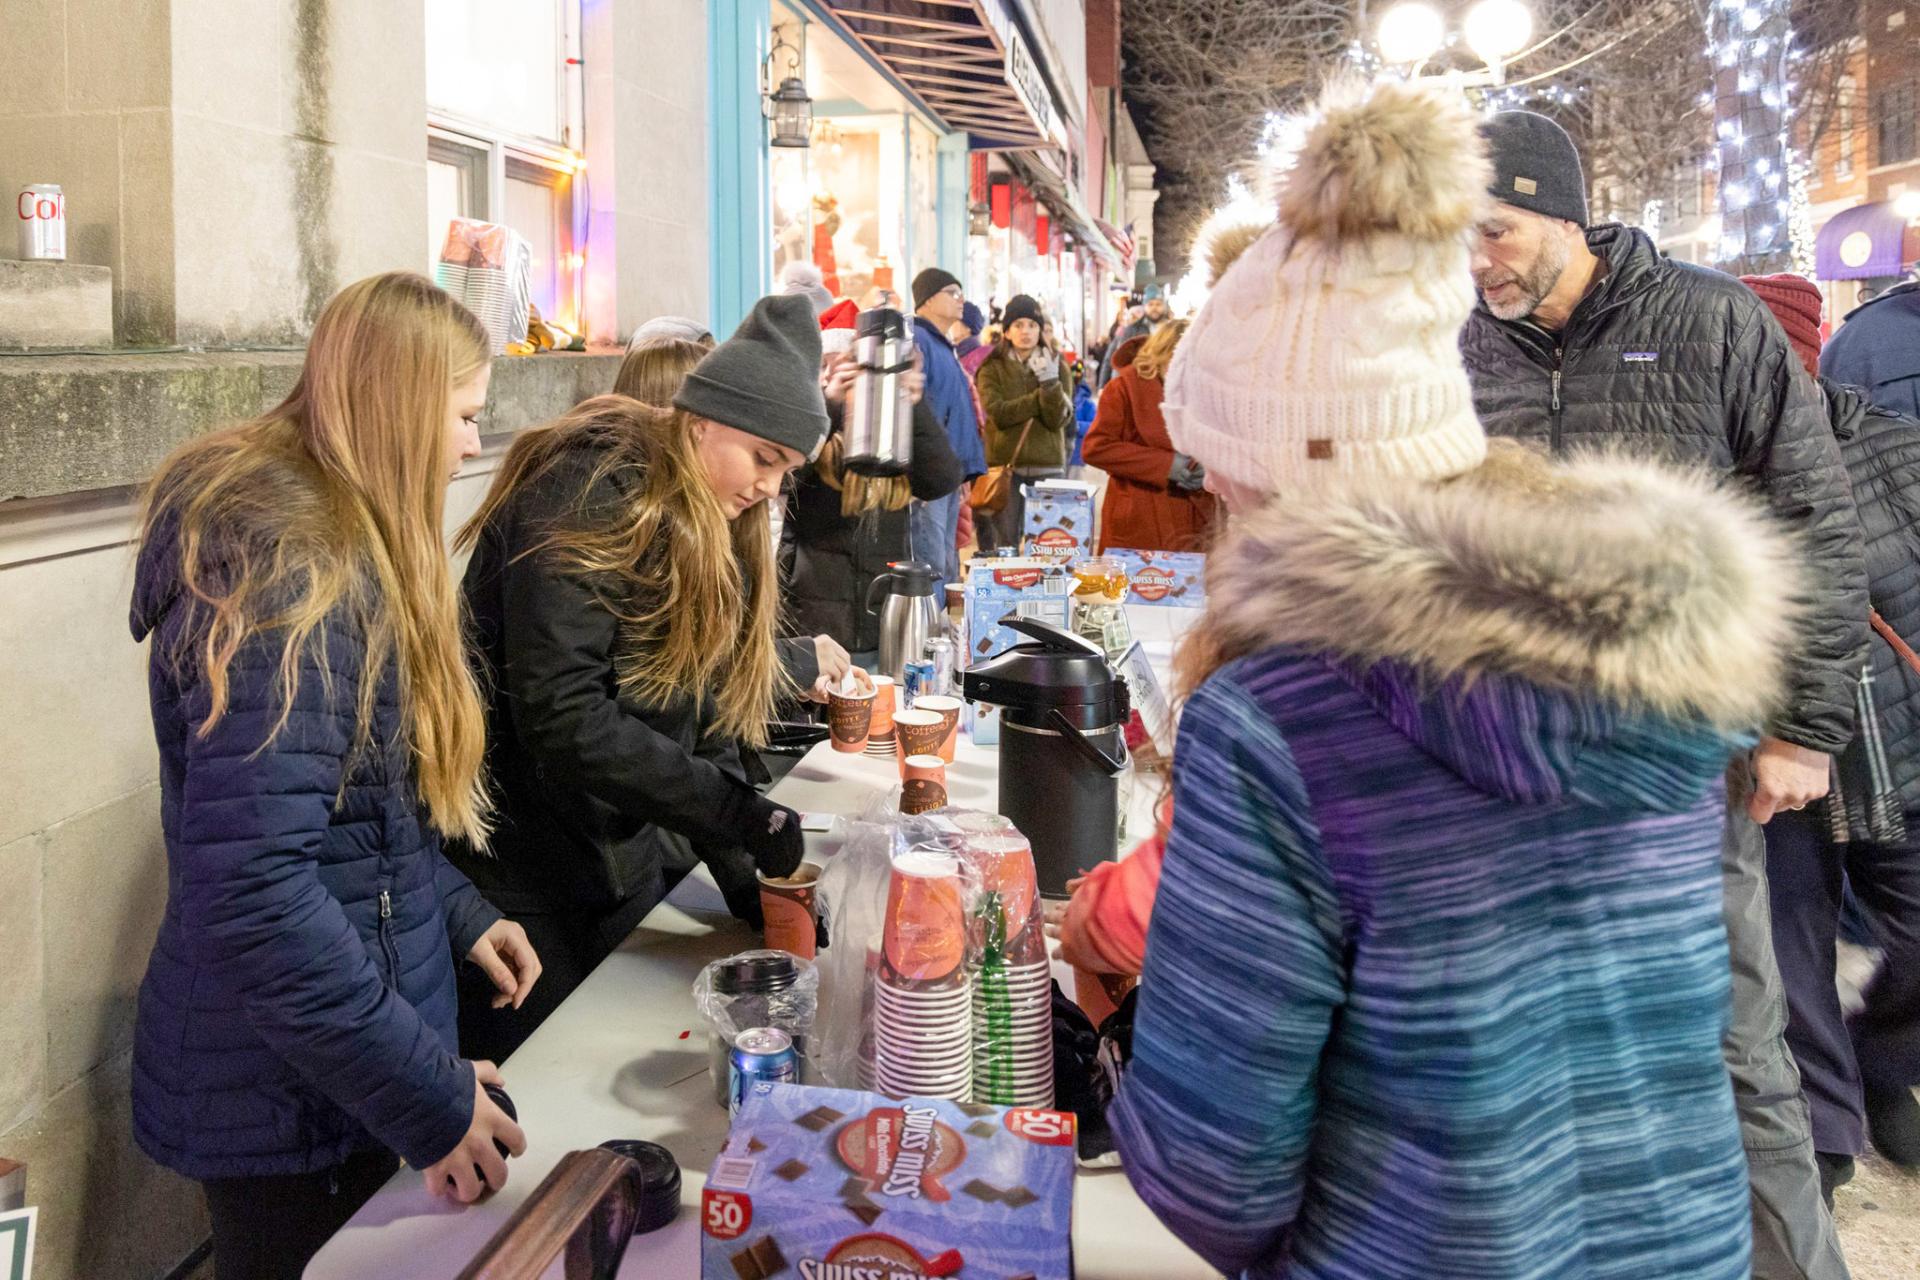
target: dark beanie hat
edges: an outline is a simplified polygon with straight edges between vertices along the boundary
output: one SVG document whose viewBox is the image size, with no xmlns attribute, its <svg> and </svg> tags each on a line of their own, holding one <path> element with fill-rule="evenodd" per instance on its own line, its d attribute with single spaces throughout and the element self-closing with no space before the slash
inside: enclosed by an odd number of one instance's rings
<svg viewBox="0 0 1920 1280">
<path fill-rule="evenodd" d="M 916 311 L 930 299 L 948 287 L 961 285 L 961 281 L 950 273 L 939 268 L 929 267 L 917 274 L 912 283 L 912 292 L 913 304 Z"/>
<path fill-rule="evenodd" d="M 1009 328 L 1020 319 L 1030 320 L 1037 324 L 1044 325 L 1045 320 L 1041 305 L 1029 295 L 1022 294 L 1012 297 L 1002 311 L 1001 322 L 1004 327 Z"/>
<path fill-rule="evenodd" d="M 1569 221 L 1585 229 L 1588 224 L 1586 185 L 1580 158 L 1571 137 L 1557 124 L 1543 115 L 1518 110 L 1496 113 L 1483 127 L 1495 176 L 1489 191 L 1497 200 L 1551 218 Z"/>
<path fill-rule="evenodd" d="M 1814 283 L 1798 275 L 1778 274 L 1766 276 L 1744 276 L 1740 279 L 1757 295 L 1778 320 L 1794 350 L 1810 374 L 1817 376 L 1821 344 L 1822 294 Z"/>
<path fill-rule="evenodd" d="M 978 305 L 970 301 L 963 304 L 962 313 L 962 321 L 973 336 L 978 337 L 985 328 L 985 316 Z"/>
<path fill-rule="evenodd" d="M 828 434 L 829 420 L 819 382 L 822 354 L 820 330 L 812 303 L 805 295 L 762 297 L 732 336 L 705 356 L 685 380 L 674 401 L 675 407 L 814 457 Z"/>
</svg>

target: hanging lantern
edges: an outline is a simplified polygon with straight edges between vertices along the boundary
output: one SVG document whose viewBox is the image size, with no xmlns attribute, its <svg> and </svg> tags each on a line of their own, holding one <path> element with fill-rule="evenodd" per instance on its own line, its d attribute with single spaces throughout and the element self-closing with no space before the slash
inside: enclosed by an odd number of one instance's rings
<svg viewBox="0 0 1920 1280">
<path fill-rule="evenodd" d="M 812 102 L 800 73 L 802 68 L 800 52 L 781 39 L 771 49 L 762 76 L 763 114 L 772 124 L 771 147 L 806 150 L 810 145 L 813 121 Z M 767 90 L 773 81 L 773 66 L 776 55 L 783 49 L 787 50 L 789 73 L 774 90 Z"/>
<path fill-rule="evenodd" d="M 809 148 L 812 125 L 812 104 L 803 82 L 797 77 L 785 78 L 769 99 L 769 116 L 773 126 L 771 146 L 784 148 Z"/>
</svg>

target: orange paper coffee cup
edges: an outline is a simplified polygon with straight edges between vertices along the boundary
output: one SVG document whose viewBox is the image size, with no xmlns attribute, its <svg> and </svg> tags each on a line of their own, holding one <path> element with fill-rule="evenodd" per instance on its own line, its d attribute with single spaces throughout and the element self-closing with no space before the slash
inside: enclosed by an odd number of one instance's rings
<svg viewBox="0 0 1920 1280">
<path fill-rule="evenodd" d="M 768 948 L 786 951 L 801 958 L 812 959 L 816 954 L 817 932 L 817 884 L 822 868 L 815 863 L 803 863 L 791 877 L 777 879 L 758 875 L 764 923 L 764 941 Z"/>
<path fill-rule="evenodd" d="M 897 745 L 897 758 L 901 761 L 903 778 L 905 760 L 913 756 L 941 754 L 940 747 L 946 733 L 945 717 L 933 711 L 917 708 L 898 712 L 894 716 Z"/>
<path fill-rule="evenodd" d="M 906 758 L 903 763 L 904 776 L 901 809 L 905 814 L 920 814 L 944 807 L 949 803 L 946 787 L 945 763 L 936 755 L 917 755 Z"/>
<path fill-rule="evenodd" d="M 914 709 L 929 711 L 941 716 L 946 728 L 937 752 L 948 764 L 954 761 L 962 704 L 959 699 L 943 695 L 929 695 L 916 700 Z"/>
</svg>

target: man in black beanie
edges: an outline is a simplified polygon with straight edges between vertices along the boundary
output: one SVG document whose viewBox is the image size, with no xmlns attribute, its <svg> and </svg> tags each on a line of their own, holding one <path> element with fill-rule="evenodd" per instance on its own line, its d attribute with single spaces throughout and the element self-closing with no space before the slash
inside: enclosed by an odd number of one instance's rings
<svg viewBox="0 0 1920 1280">
<path fill-rule="evenodd" d="M 1848 1274 L 1823 1196 L 1807 1105 L 1785 1035 L 1784 999 L 1771 934 L 1764 826 L 1776 813 L 1804 809 L 1827 794 L 1831 763 L 1855 734 L 1854 683 L 1866 654 L 1868 604 L 1860 525 L 1822 394 L 1801 368 L 1780 326 L 1755 295 L 1732 276 L 1666 258 L 1643 230 L 1617 224 L 1590 227 L 1580 158 L 1569 135 L 1544 116 L 1511 110 L 1486 123 L 1496 201 L 1479 226 L 1471 266 L 1481 301 L 1460 334 L 1477 413 L 1489 434 L 1526 439 L 1555 454 L 1572 449 L 1625 449 L 1731 476 L 1767 499 L 1777 517 L 1802 539 L 1813 573 L 1805 641 L 1795 660 L 1790 703 L 1728 777 L 1729 810 L 1722 852 L 1723 910 L 1732 964 L 1732 1022 L 1722 1043 L 1748 1158 L 1753 1207 L 1755 1280 L 1843 1280 Z"/>
</svg>

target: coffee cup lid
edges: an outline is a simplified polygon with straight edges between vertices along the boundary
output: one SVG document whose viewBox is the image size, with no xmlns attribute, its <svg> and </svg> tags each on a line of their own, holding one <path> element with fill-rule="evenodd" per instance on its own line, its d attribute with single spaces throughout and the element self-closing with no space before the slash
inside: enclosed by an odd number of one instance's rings
<svg viewBox="0 0 1920 1280">
<path fill-rule="evenodd" d="M 633 1234 L 638 1235 L 657 1230 L 669 1224 L 679 1213 L 681 1193 L 681 1171 L 672 1154 L 662 1145 L 642 1140 L 610 1140 L 599 1144 L 601 1148 L 626 1157 L 639 1166 L 642 1191 Z"/>
</svg>

